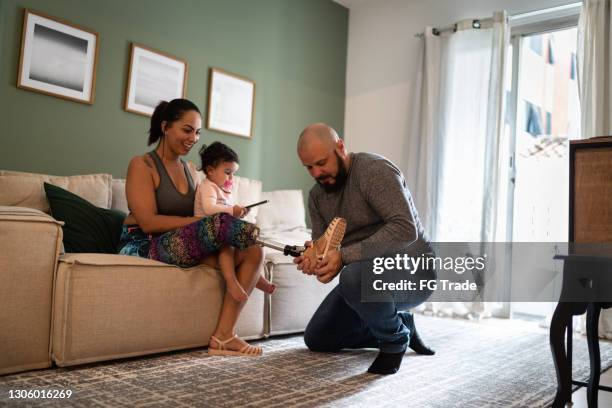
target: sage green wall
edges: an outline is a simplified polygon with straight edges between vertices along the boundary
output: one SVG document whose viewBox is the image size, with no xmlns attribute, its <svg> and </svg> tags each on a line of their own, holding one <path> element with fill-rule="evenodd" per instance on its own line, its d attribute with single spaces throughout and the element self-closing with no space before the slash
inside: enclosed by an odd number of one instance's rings
<svg viewBox="0 0 612 408">
<path fill-rule="evenodd" d="M 348 26 L 348 10 L 330 0 L 179 0 L 171 2 L 160 0 L 0 0 L 0 111 L 2 115 L 0 134 L 0 168 L 63 175 L 104 172 L 123 178 L 130 157 L 148 150 L 146 145 L 148 118 L 125 112 L 123 107 L 129 57 L 130 43 L 134 41 L 186 59 L 190 65 L 186 96 L 206 112 L 208 68 L 218 67 L 253 79 L 256 83 L 256 109 L 252 141 L 204 129 L 201 142 L 222 141 L 235 149 L 241 157 L 240 175 L 263 180 L 265 190 L 284 188 L 301 188 L 307 191 L 313 182 L 297 160 L 295 149 L 296 137 L 304 126 L 314 121 L 325 121 L 342 132 L 344 117 L 346 57 Z M 24 8 L 30 8 L 89 28 L 99 33 L 100 46 L 96 82 L 95 104 L 90 106 L 16 88 L 16 83 Z M 187 158 L 197 163 L 197 148 Z"/>
</svg>

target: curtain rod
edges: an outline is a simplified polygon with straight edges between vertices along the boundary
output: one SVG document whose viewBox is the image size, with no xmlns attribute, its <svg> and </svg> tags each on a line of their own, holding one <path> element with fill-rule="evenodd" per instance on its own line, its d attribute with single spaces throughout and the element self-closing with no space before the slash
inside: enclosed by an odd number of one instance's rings
<svg viewBox="0 0 612 408">
<path fill-rule="evenodd" d="M 568 4 L 550 8 L 512 15 L 508 15 L 508 21 L 520 24 L 523 20 L 527 21 L 534 20 L 538 20 L 545 16 L 550 16 L 559 17 L 577 13 L 579 13 L 582 6 L 582 1 Z M 435 28 L 432 29 L 432 33 L 437 36 L 446 32 L 454 32 L 458 31 L 460 23 L 470 22 L 468 19 L 441 29 Z M 494 18 L 488 18 L 484 19 L 475 19 L 471 20 L 471 27 L 474 29 L 478 29 L 482 28 L 482 25 L 492 22 Z M 417 33 L 414 37 L 422 38 L 424 37 L 424 33 Z"/>
<path fill-rule="evenodd" d="M 434 27 L 432 30 L 433 35 L 439 36 L 443 33 L 448 32 L 457 32 L 458 30 L 459 23 L 456 23 L 451 26 L 446 27 L 439 29 Z M 489 23 L 493 21 L 493 18 L 488 18 L 484 19 L 475 19 L 471 20 L 471 27 L 474 29 L 480 29 L 484 23 Z M 418 33 L 414 36 L 420 38 L 424 37 L 424 33 Z"/>
<path fill-rule="evenodd" d="M 459 29 L 459 23 L 456 23 L 451 26 L 446 27 L 442 28 L 432 28 L 433 35 L 438 35 L 452 31 L 455 34 Z M 478 19 L 473 19 L 471 22 L 471 27 L 476 30 L 480 29 L 485 24 L 493 22 L 493 18 L 480 18 Z M 426 35 L 423 33 L 418 33 L 413 36 L 420 38 L 422 38 Z M 467 27 L 463 27 L 464 30 Z"/>
</svg>

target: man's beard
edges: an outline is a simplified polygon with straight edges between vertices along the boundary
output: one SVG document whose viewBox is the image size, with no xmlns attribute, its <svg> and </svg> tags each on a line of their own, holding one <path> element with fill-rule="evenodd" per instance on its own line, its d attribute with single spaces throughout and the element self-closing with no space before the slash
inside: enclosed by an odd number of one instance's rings
<svg viewBox="0 0 612 408">
<path fill-rule="evenodd" d="M 320 179 L 316 179 L 317 183 L 323 188 L 325 192 L 329 193 L 334 192 L 341 190 L 344 186 L 346 182 L 348 176 L 348 172 L 344 162 L 336 151 L 333 151 L 336 157 L 338 170 L 335 177 L 327 176 L 320 178 L 323 180 L 331 178 L 335 180 L 335 184 L 327 184 L 323 183 Z"/>
</svg>

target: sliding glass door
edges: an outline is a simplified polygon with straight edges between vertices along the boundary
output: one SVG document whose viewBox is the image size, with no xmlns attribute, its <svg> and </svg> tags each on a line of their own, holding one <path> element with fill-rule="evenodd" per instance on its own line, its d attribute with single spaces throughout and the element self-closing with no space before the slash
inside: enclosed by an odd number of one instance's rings
<svg viewBox="0 0 612 408">
<path fill-rule="evenodd" d="M 513 78 L 509 88 L 509 127 L 512 131 L 509 165 L 509 178 L 507 238 L 514 242 L 566 242 L 568 238 L 568 201 L 569 181 L 568 168 L 569 140 L 580 138 L 580 116 L 577 81 L 576 59 L 577 31 L 576 26 L 558 30 L 538 32 L 514 36 L 512 44 Z M 513 316 L 525 316 L 544 317 L 553 311 L 554 304 L 547 302 L 513 303 L 510 310 Z M 555 290 L 552 283 L 547 291 Z M 517 259 L 512 261 L 515 268 Z"/>
</svg>

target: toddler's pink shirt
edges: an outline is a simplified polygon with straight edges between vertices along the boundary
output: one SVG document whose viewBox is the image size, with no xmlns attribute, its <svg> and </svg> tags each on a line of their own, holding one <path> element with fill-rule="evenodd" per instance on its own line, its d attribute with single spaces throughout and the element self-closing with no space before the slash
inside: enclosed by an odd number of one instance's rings
<svg viewBox="0 0 612 408">
<path fill-rule="evenodd" d="M 200 183 L 195 193 L 194 210 L 194 216 L 210 216 L 214 214 L 224 212 L 233 215 L 233 208 L 234 204 L 232 194 L 224 191 L 212 181 L 206 179 Z"/>
</svg>

